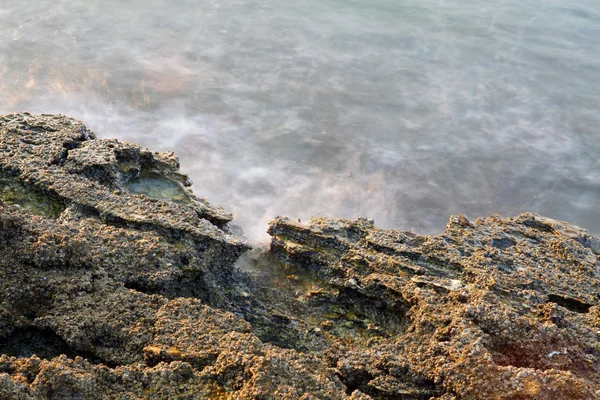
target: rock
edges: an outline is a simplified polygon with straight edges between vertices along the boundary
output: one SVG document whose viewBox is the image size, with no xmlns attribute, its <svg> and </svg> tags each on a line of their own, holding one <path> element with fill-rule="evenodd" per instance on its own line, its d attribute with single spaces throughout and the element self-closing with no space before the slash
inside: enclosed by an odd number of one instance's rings
<svg viewBox="0 0 600 400">
<path fill-rule="evenodd" d="M 315 357 L 261 343 L 246 321 L 230 312 L 244 309 L 236 303 L 235 288 L 247 286 L 249 277 L 234 268 L 234 262 L 250 246 L 230 232 L 227 223 L 232 216 L 187 192 L 188 179 L 178 171 L 178 161 L 172 153 L 153 153 L 136 145 L 110 140 L 99 140 L 80 122 L 63 116 L 16 114 L 0 117 L 0 358 L 0 399 L 27 398 L 86 399 L 111 398 L 220 398 L 228 394 L 249 398 L 308 392 L 319 398 L 341 398 L 345 388 L 333 373 Z"/>
<path fill-rule="evenodd" d="M 189 181 L 178 170 L 178 161 L 172 153 L 153 153 L 138 146 L 111 140 L 96 140 L 81 122 L 63 116 L 34 116 L 22 113 L 0 117 L 0 169 L 4 181 L 19 186 L 20 192 L 10 191 L 11 185 L 5 185 L 0 223 L 4 237 L 10 241 L 10 247 L 2 246 L 10 252 L 4 256 L 38 268 L 62 267 L 78 268 L 89 267 L 89 263 L 129 286 L 174 297 L 183 291 L 181 279 L 196 279 L 202 293 L 199 297 L 221 298 L 221 277 L 231 275 L 232 265 L 241 253 L 248 249 L 248 245 L 227 231 L 225 224 L 231 219 L 231 215 L 184 190 Z M 128 189 L 132 182 L 146 179 L 162 182 L 172 188 L 172 198 L 165 198 L 164 191 L 159 193 L 164 198 L 156 198 L 155 193 L 135 194 Z M 31 218 L 32 213 L 46 218 Z M 34 237 L 33 251 L 29 240 Z"/>
<path fill-rule="evenodd" d="M 0 117 L 0 399 L 8 399 L 372 399 L 600 399 L 599 351 L 600 325 L 598 240 L 577 227 L 529 213 L 513 218 L 490 217 L 472 222 L 461 216 L 452 216 L 444 234 L 427 237 L 408 232 L 377 230 L 372 220 L 315 218 L 307 225 L 281 217 L 270 222 L 271 250 L 252 249 L 229 228 L 230 214 L 193 195 L 173 153 L 155 153 L 130 143 L 98 139 L 80 122 L 63 116 L 20 113 Z"/>
<path fill-rule="evenodd" d="M 424 238 L 409 232 L 379 230 L 362 220 L 355 221 L 315 218 L 306 226 L 282 217 L 270 222 L 271 250 L 287 262 L 311 273 L 329 290 L 315 302 L 316 312 L 322 303 L 341 304 L 356 314 L 340 313 L 333 326 L 350 319 L 356 345 L 337 363 L 344 383 L 376 398 L 405 398 L 407 385 L 413 397 L 422 388 L 424 397 L 434 394 L 467 399 L 600 399 L 600 263 L 594 247 L 597 240 L 579 228 L 530 213 L 513 218 L 490 217 L 471 222 L 463 216 L 452 216 L 444 234 Z M 363 329 L 373 324 L 373 342 L 361 342 L 367 335 Z"/>
</svg>

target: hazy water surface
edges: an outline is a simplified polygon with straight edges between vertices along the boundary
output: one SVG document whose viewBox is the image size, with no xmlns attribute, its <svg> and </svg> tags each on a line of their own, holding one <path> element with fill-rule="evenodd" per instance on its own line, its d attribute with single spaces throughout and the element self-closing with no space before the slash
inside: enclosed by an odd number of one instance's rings
<svg viewBox="0 0 600 400">
<path fill-rule="evenodd" d="M 0 113 L 18 111 L 63 113 L 83 120 L 100 136 L 138 142 L 155 150 L 174 150 L 180 157 L 184 171 L 190 174 L 197 194 L 231 211 L 253 240 L 264 239 L 267 220 L 277 215 L 306 218 L 313 215 L 374 217 L 378 225 L 429 233 L 441 232 L 450 213 L 463 213 L 472 218 L 493 213 L 512 215 L 529 210 L 574 223 L 600 235 L 600 28 L 600 5 L 597 1 L 539 0 L 364 0 L 244 1 L 228 0 L 30 1 L 0 0 Z"/>
</svg>

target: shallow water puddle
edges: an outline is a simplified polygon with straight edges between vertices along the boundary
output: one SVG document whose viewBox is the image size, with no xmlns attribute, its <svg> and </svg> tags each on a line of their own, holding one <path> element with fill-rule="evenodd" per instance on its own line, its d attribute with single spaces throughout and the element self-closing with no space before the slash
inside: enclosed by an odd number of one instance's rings
<svg viewBox="0 0 600 400">
<path fill-rule="evenodd" d="M 150 175 L 131 179 L 125 185 L 132 194 L 143 194 L 150 197 L 174 202 L 176 203 L 185 204 L 190 202 L 190 196 L 179 184 L 167 178 L 157 175 Z"/>
</svg>

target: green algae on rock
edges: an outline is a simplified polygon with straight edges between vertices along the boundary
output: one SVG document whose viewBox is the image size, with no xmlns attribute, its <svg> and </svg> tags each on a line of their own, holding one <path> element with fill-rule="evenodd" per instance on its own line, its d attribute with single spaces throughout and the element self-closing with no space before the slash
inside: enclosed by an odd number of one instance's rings
<svg viewBox="0 0 600 400">
<path fill-rule="evenodd" d="M 58 218 L 61 213 L 65 210 L 66 205 L 62 202 L 57 197 L 47 193 L 44 193 L 30 186 L 25 184 L 16 177 L 10 174 L 0 171 L 0 200 L 8 204 L 18 205 L 34 214 L 50 218 Z"/>
<path fill-rule="evenodd" d="M 188 192 L 189 180 L 181 173 L 174 153 L 154 153 L 139 146 L 110 139 L 98 140 L 81 122 L 62 116 L 20 114 L 0 116 L 0 178 L 0 399 L 328 399 L 333 400 L 600 399 L 600 297 L 600 241 L 578 228 L 531 213 L 508 219 L 494 216 L 472 222 L 461 216 L 452 216 L 444 234 L 424 237 L 410 232 L 377 229 L 372 220 L 315 218 L 306 225 L 279 216 L 270 222 L 271 248 L 253 250 L 228 227 L 231 215 Z M 49 214 L 48 197 L 63 205 Z M 178 202 L 181 190 L 187 199 Z"/>
</svg>

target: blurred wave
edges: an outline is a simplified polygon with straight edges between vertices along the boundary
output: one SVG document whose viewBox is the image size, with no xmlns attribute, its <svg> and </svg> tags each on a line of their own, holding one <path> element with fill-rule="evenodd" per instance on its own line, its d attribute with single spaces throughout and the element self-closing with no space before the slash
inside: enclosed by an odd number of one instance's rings
<svg viewBox="0 0 600 400">
<path fill-rule="evenodd" d="M 579 225 L 600 235 L 600 213 L 596 206 L 600 193 L 600 40 L 600 3 L 590 1 L 542 0 L 492 2 L 449 0 L 306 1 L 302 2 L 220 0 L 85 1 L 7 0 L 0 11 L 0 111 L 60 112 L 83 120 L 100 136 L 138 142 L 155 150 L 175 150 L 193 181 L 196 194 L 228 209 L 254 242 L 266 239 L 266 222 L 278 214 L 305 219 L 313 215 L 374 218 L 379 226 L 434 234 L 442 230 L 450 213 L 466 213 L 470 218 L 496 213 L 511 215 L 530 210 Z"/>
</svg>

